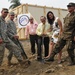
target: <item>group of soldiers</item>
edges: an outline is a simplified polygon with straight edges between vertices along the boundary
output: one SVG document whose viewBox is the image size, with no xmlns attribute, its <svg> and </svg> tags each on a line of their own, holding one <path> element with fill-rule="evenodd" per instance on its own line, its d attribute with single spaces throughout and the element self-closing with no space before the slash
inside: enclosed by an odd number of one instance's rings
<svg viewBox="0 0 75 75">
<path fill-rule="evenodd" d="M 29 61 L 27 56 L 25 52 L 24 53 L 24 49 L 22 45 L 19 40 L 19 37 L 17 35 L 16 26 L 13 20 L 14 20 L 15 15 L 14 12 L 9 12 L 8 12 L 8 9 L 7 8 L 3 8 L 1 12 L 0 21 L 0 66 L 2 63 L 4 55 L 5 47 L 9 50 L 8 61 L 8 65 L 12 65 L 11 64 L 12 55 L 14 54 L 14 55 L 17 59 L 21 66 L 24 66 L 25 63 L 30 64 L 30 61 Z M 68 45 L 67 50 L 70 57 L 71 61 L 69 65 L 75 65 L 74 57 L 74 53 L 75 39 L 75 3 L 69 3 L 67 6 L 69 12 L 65 18 L 64 21 L 64 27 L 62 35 L 59 39 L 57 44 L 55 46 L 52 53 L 51 52 L 51 56 L 47 59 L 44 61 L 54 61 L 54 56 L 61 51 L 61 50 L 66 44 Z M 9 20 L 6 22 L 5 19 L 7 16 L 8 14 L 9 13 Z"/>
<path fill-rule="evenodd" d="M 0 66 L 2 63 L 4 55 L 5 47 L 9 50 L 8 61 L 8 65 L 11 65 L 11 60 L 13 55 L 14 53 L 14 55 L 17 59 L 21 66 L 25 66 L 22 64 L 28 64 L 29 66 L 30 62 L 31 61 L 29 61 L 27 56 L 25 52 L 24 53 L 24 49 L 22 45 L 18 39 L 20 38 L 17 36 L 16 26 L 13 20 L 14 20 L 15 15 L 14 12 L 9 12 L 8 12 L 8 9 L 7 8 L 3 8 L 1 12 L 0 21 Z M 8 14 L 9 13 L 9 20 L 6 22 L 5 19 L 7 16 Z"/>
</svg>

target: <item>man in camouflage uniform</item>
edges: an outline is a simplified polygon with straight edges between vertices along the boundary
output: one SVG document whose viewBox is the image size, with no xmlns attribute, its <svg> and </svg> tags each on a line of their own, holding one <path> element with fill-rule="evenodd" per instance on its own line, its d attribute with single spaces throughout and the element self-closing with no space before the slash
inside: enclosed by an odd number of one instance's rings
<svg viewBox="0 0 75 75">
<path fill-rule="evenodd" d="M 20 65 L 24 66 L 22 65 L 26 62 L 22 60 L 24 59 L 22 58 L 20 50 L 17 46 L 18 45 L 16 45 L 8 38 L 7 33 L 7 24 L 5 20 L 6 17 L 8 13 L 8 9 L 7 8 L 3 8 L 1 12 L 0 21 L 0 66 L 2 63 L 4 55 L 5 47 L 9 50 L 12 51 L 19 62 L 20 64 Z"/>
<path fill-rule="evenodd" d="M 17 33 L 16 29 L 17 31 L 16 26 L 14 21 L 13 21 L 15 14 L 14 12 L 10 12 L 9 15 L 9 20 L 7 22 L 7 33 L 10 39 L 20 48 L 21 54 L 22 55 L 24 60 L 27 59 L 28 59 L 28 58 L 25 52 L 24 53 L 24 49 L 18 38 L 20 37 L 17 35 Z M 11 50 L 9 53 L 8 60 L 9 65 L 11 62 L 10 62 L 13 54 Z"/>
<path fill-rule="evenodd" d="M 64 27 L 62 35 L 59 39 L 57 44 L 56 44 L 50 57 L 48 57 L 50 58 L 45 61 L 54 61 L 54 56 L 61 51 L 64 46 L 67 45 L 68 47 L 67 51 L 68 51 L 69 56 L 71 60 L 70 64 L 68 65 L 74 65 L 75 64 L 74 59 L 74 49 L 75 35 L 75 10 L 74 12 L 75 7 L 75 3 L 69 3 L 67 6 L 69 12 L 65 18 L 64 21 Z"/>
</svg>

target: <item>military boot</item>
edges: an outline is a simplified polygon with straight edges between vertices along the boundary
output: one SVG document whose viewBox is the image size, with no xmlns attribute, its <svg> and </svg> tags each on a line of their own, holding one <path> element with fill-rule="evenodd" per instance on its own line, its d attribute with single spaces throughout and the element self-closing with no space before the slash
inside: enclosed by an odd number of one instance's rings
<svg viewBox="0 0 75 75">
<path fill-rule="evenodd" d="M 45 61 L 54 61 L 54 57 L 56 53 L 52 52 L 52 53 L 49 58 L 45 59 Z"/>
<path fill-rule="evenodd" d="M 70 66 L 75 65 L 74 57 L 69 58 L 71 59 L 70 63 L 67 65 Z"/>
</svg>

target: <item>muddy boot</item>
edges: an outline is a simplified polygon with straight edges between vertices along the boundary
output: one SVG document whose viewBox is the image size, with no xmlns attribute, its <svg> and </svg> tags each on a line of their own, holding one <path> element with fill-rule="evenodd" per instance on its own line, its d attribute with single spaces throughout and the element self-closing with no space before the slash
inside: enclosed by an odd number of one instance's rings
<svg viewBox="0 0 75 75">
<path fill-rule="evenodd" d="M 25 61 L 28 62 L 29 66 L 31 63 L 28 59 L 27 55 L 26 55 L 23 53 L 21 53 L 22 56 Z"/>
<path fill-rule="evenodd" d="M 71 60 L 69 64 L 68 65 L 68 66 L 72 66 L 75 65 L 74 57 L 71 57 Z"/>
<path fill-rule="evenodd" d="M 52 61 L 53 63 L 54 59 L 55 53 L 52 52 L 52 53 L 49 58 L 45 59 L 45 61 L 49 61 L 47 62 Z"/>
</svg>

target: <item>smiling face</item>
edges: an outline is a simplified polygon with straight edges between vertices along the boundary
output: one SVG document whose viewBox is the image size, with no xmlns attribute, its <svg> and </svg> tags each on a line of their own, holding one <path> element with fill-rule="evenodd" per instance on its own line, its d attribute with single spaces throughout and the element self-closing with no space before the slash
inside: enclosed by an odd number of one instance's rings
<svg viewBox="0 0 75 75">
<path fill-rule="evenodd" d="M 48 15 L 50 19 L 53 19 L 53 16 L 55 16 L 51 13 L 48 14 Z"/>
<path fill-rule="evenodd" d="M 5 18 L 6 18 L 6 17 L 8 14 L 8 9 L 3 9 L 1 12 L 2 17 Z"/>
<path fill-rule="evenodd" d="M 48 11 L 47 15 L 47 19 L 48 23 L 52 25 L 55 19 L 54 13 L 52 11 Z"/>
<path fill-rule="evenodd" d="M 43 16 L 42 17 L 41 15 L 40 20 L 44 25 L 46 22 L 46 18 Z"/>
<path fill-rule="evenodd" d="M 32 25 L 34 21 L 34 20 L 31 16 L 31 18 L 29 20 Z"/>
<path fill-rule="evenodd" d="M 75 7 L 73 6 L 68 6 L 68 8 L 67 6 L 68 10 L 70 13 L 74 11 L 75 9 Z"/>
<path fill-rule="evenodd" d="M 16 15 L 9 15 L 11 20 L 13 20 L 15 16 Z"/>
<path fill-rule="evenodd" d="M 75 8 L 75 3 L 70 2 L 67 6 L 68 10 L 70 13 L 74 12 Z"/>
<path fill-rule="evenodd" d="M 9 12 L 9 16 L 11 20 L 13 20 L 15 16 L 15 13 L 13 12 Z"/>
</svg>

